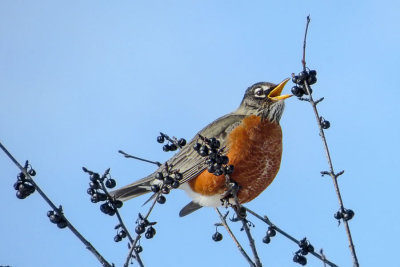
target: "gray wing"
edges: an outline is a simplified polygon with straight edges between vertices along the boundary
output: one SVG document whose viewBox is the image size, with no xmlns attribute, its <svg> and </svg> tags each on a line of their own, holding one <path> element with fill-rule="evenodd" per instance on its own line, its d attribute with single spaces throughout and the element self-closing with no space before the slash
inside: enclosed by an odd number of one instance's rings
<svg viewBox="0 0 400 267">
<path fill-rule="evenodd" d="M 198 176 L 203 171 L 206 169 L 205 159 L 198 154 L 193 148 L 193 146 L 198 140 L 198 134 L 208 138 L 214 137 L 220 140 L 221 147 L 227 146 L 227 136 L 233 129 L 241 123 L 245 116 L 246 115 L 239 115 L 232 113 L 230 113 L 216 120 L 196 134 L 194 138 L 169 160 L 167 162 L 168 166 L 172 166 L 172 169 L 180 172 L 184 176 L 180 182 L 182 184 Z M 165 172 L 165 164 L 157 169 L 154 173 L 131 184 L 111 192 L 112 196 L 123 201 L 139 196 L 146 193 L 151 192 L 151 186 L 157 172 Z"/>
</svg>

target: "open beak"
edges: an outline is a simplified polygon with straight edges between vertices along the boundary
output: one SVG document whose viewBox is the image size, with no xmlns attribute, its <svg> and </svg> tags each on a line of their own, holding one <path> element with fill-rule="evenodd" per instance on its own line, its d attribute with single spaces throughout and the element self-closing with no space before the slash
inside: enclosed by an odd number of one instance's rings
<svg viewBox="0 0 400 267">
<path fill-rule="evenodd" d="M 283 100 L 292 96 L 293 95 L 281 95 L 282 92 L 284 87 L 286 84 L 290 79 L 291 78 L 287 78 L 279 84 L 269 93 L 268 98 L 275 101 L 282 100 Z"/>
</svg>

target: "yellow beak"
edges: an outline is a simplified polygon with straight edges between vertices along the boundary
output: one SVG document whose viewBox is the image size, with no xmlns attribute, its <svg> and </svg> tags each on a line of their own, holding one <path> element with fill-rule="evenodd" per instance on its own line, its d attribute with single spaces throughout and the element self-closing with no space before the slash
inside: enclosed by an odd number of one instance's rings
<svg viewBox="0 0 400 267">
<path fill-rule="evenodd" d="M 283 100 L 292 96 L 293 95 L 281 95 L 282 91 L 286 84 L 290 79 L 291 78 L 287 78 L 279 84 L 269 93 L 268 98 L 275 101 L 282 100 Z"/>
</svg>

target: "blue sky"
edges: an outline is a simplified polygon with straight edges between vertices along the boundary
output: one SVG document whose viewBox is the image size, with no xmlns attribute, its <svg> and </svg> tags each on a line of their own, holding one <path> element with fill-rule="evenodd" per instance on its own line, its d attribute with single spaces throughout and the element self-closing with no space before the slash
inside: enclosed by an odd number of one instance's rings
<svg viewBox="0 0 400 267">
<path fill-rule="evenodd" d="M 154 141 L 159 131 L 189 139 L 206 124 L 238 107 L 246 87 L 258 81 L 278 82 L 301 70 L 301 52 L 306 15 L 311 15 L 307 55 L 308 67 L 318 70 L 318 83 L 313 87 L 315 97 L 326 97 L 319 107 L 322 115 L 332 123 L 326 132 L 336 170 L 346 170 L 339 181 L 346 206 L 357 213 L 350 224 L 361 266 L 393 266 L 397 261 L 400 218 L 398 210 L 400 182 L 398 178 L 399 114 L 397 81 L 399 61 L 400 34 L 398 1 L 302 1 L 255 1 L 249 2 L 217 1 L 66 1 L 5 1 L 0 1 L 0 140 L 21 163 L 28 158 L 38 173 L 35 180 L 55 203 L 63 205 L 67 217 L 109 261 L 121 266 L 127 253 L 126 242 L 114 243 L 116 218 L 104 216 L 86 193 L 88 178 L 81 170 L 82 166 L 101 172 L 109 167 L 120 187 L 154 171 L 154 166 L 122 158 L 116 151 L 121 150 L 161 162 L 171 157 Z M 323 248 L 327 257 L 340 266 L 351 266 L 351 258 L 344 230 L 332 217 L 339 207 L 330 178 L 321 178 L 319 171 L 328 169 L 311 106 L 292 97 L 288 101 L 281 123 L 284 134 L 284 149 L 281 170 L 272 185 L 248 206 L 261 214 L 267 214 L 273 222 L 297 238 L 308 237 L 316 249 Z M 37 193 L 24 200 L 18 200 L 12 187 L 19 170 L 4 155 L 0 155 L 2 215 L 0 222 L 0 265 L 20 266 L 98 266 L 97 261 L 68 230 L 60 230 L 49 222 L 46 213 L 49 208 Z M 177 189 L 169 195 L 165 206 L 158 206 L 150 218 L 157 221 L 157 234 L 153 240 L 144 240 L 142 258 L 146 266 L 248 266 L 222 228 L 223 241 L 216 243 L 211 240 L 217 216 L 212 209 L 203 209 L 188 217 L 178 218 L 178 212 L 190 199 Z M 298 248 L 282 236 L 276 236 L 268 246 L 261 243 L 267 227 L 254 219 L 254 233 L 263 266 L 299 266 L 291 261 L 294 253 Z M 148 209 L 140 207 L 146 197 L 126 202 L 121 213 L 132 230 L 138 213 Z M 322 266 L 318 260 L 308 255 L 308 266 Z M 247 243 L 236 224 L 233 229 L 246 247 Z"/>
</svg>

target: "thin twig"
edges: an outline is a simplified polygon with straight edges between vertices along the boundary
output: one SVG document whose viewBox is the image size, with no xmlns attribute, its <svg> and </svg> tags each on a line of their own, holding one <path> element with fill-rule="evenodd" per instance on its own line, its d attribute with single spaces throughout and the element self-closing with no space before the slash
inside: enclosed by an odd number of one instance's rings
<svg viewBox="0 0 400 267">
<path fill-rule="evenodd" d="M 334 171 L 333 164 L 331 158 L 330 153 L 325 135 L 321 123 L 320 117 L 317 108 L 317 103 L 313 99 L 309 85 L 305 80 L 304 82 L 305 87 L 309 97 L 309 101 L 312 106 L 319 128 L 320 136 L 323 143 L 324 148 L 330 171 L 329 173 L 333 181 L 338 200 L 339 202 L 340 208 L 342 212 L 345 210 L 338 183 L 337 179 L 338 175 Z M 359 265 L 354 245 L 351 234 L 350 228 L 347 220 L 343 220 L 346 231 L 348 237 L 349 245 L 353 260 L 353 265 L 356 267 L 360 266 Z M 310 23 L 310 16 L 307 16 L 307 21 L 304 38 L 303 47 L 303 58 L 302 60 L 303 70 L 306 70 L 306 63 L 305 59 L 306 47 L 306 41 L 309 23 Z"/>
<path fill-rule="evenodd" d="M 246 207 L 242 206 L 248 212 L 271 227 L 284 236 L 298 245 L 300 245 L 300 241 L 287 233 L 281 229 L 271 222 L 267 216 L 262 216 L 253 211 Z M 338 267 L 337 265 L 326 259 L 326 258 L 323 254 L 323 256 L 315 252 L 310 252 L 312 251 L 308 252 L 322 261 L 330 266 L 334 267 Z"/>
<path fill-rule="evenodd" d="M 235 206 L 233 209 L 235 210 L 237 216 L 241 221 L 244 229 L 248 238 L 250 247 L 251 247 L 253 253 L 255 264 L 257 267 L 261 267 L 263 265 L 262 264 L 258 255 L 254 240 L 252 236 L 249 228 L 247 219 L 241 213 L 242 207 L 238 199 L 237 194 L 239 187 L 235 186 L 230 186 L 230 193 L 232 194 L 235 204 L 234 202 Z M 225 176 L 227 185 L 228 184 L 232 184 L 230 177 L 227 173 Z"/>
<path fill-rule="evenodd" d="M 162 164 L 160 162 L 148 160 L 143 158 L 137 157 L 129 154 L 121 150 L 117 151 L 122 154 L 127 158 L 131 158 L 142 161 L 157 165 L 159 168 Z"/>
<path fill-rule="evenodd" d="M 137 235 L 133 243 L 132 244 L 128 254 L 127 258 L 125 262 L 124 267 L 128 267 L 130 259 L 131 259 L 132 255 L 133 252 L 137 243 L 140 239 L 141 238 L 141 234 L 137 234 Z M 148 219 L 149 216 L 154 208 L 156 203 L 157 203 L 157 196 L 152 203 L 152 204 L 149 209 L 147 213 L 144 217 L 144 219 Z M 143 263 L 142 263 L 139 261 L 138 261 L 140 265 L 142 267 L 143 265 Z M 137 261 L 138 259 L 140 260 L 140 258 L 137 258 Z M 138 255 L 136 252 L 135 250 L 136 255 Z"/>
<path fill-rule="evenodd" d="M 28 181 L 34 186 L 36 190 L 39 194 L 57 214 L 62 215 L 63 219 L 67 222 L 67 226 L 71 231 L 86 247 L 98 260 L 104 267 L 111 267 L 112 265 L 107 262 L 100 253 L 96 250 L 92 244 L 83 237 L 80 233 L 70 222 L 65 216 L 63 212 L 52 202 L 36 183 L 29 174 L 22 166 L 11 154 L 3 145 L 0 141 L 0 147 L 4 152 L 11 160 L 20 170 L 25 176 Z"/>
<path fill-rule="evenodd" d="M 234 235 L 227 223 L 225 218 L 221 213 L 218 208 L 215 208 L 215 209 L 219 216 L 221 220 L 222 225 L 224 226 L 228 233 L 231 237 L 241 253 L 252 267 L 256 267 L 256 266 L 252 260 L 250 258 Z"/>
<path fill-rule="evenodd" d="M 306 69 L 306 60 L 305 62 L 306 54 L 306 42 L 308 30 L 309 25 L 310 21 L 310 15 L 308 15 L 307 18 L 307 20 L 305 32 L 303 46 L 303 57 L 302 59 L 303 71 L 307 70 Z"/>
</svg>

